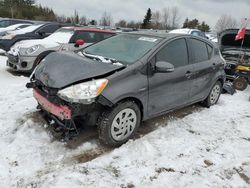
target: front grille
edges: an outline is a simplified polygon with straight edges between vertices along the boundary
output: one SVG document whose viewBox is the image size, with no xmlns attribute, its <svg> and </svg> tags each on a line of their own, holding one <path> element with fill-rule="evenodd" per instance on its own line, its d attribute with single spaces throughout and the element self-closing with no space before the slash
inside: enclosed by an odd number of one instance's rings
<svg viewBox="0 0 250 188">
<path fill-rule="evenodd" d="M 35 87 L 38 92 L 43 96 L 47 98 L 50 102 L 57 104 L 64 104 L 64 100 L 63 102 L 57 95 L 58 89 L 51 88 L 47 87 L 40 82 L 41 81 L 36 81 L 35 84 L 36 87 Z"/>
</svg>

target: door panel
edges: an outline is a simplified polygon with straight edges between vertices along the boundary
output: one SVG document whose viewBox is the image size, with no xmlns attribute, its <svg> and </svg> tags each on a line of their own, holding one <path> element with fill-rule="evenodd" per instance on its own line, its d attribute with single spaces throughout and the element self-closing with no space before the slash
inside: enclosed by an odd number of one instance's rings
<svg viewBox="0 0 250 188">
<path fill-rule="evenodd" d="M 208 94 L 213 83 L 211 83 L 212 79 L 215 75 L 216 64 L 213 60 L 213 56 L 211 51 L 213 50 L 211 46 L 204 42 L 196 39 L 189 39 L 187 40 L 190 51 L 191 49 L 192 56 L 191 63 L 194 64 L 193 84 L 192 89 L 190 93 L 190 96 L 191 100 L 196 101 L 202 99 L 204 99 Z"/>
<path fill-rule="evenodd" d="M 149 86 L 148 111 L 149 116 L 153 116 L 157 114 L 162 113 L 173 108 L 184 105 L 189 102 L 189 97 L 191 85 L 191 81 L 193 70 L 193 65 L 188 65 L 188 54 L 185 39 L 178 39 L 165 45 L 151 60 L 149 64 L 149 68 L 152 73 L 153 74 L 149 74 L 148 79 Z M 170 63 L 174 65 L 175 69 L 173 72 L 165 73 L 158 73 L 153 70 L 157 61 L 165 61 Z"/>
<path fill-rule="evenodd" d="M 186 65 L 186 66 L 177 68 L 173 71 L 175 72 L 167 73 L 156 73 L 151 77 L 149 77 L 149 96 L 148 111 L 150 115 L 154 115 L 171 109 L 185 104 L 189 102 L 189 95 L 191 86 L 190 77 L 185 75 L 189 72 L 191 73 L 193 70 L 193 65 Z"/>
</svg>

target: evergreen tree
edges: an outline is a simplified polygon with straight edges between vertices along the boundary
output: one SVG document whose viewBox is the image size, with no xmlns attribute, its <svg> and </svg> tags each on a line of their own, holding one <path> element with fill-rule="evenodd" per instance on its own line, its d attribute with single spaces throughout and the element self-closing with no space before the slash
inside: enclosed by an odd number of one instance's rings
<svg viewBox="0 0 250 188">
<path fill-rule="evenodd" d="M 152 14 L 151 10 L 149 7 L 143 21 L 142 26 L 143 29 L 149 29 L 151 24 Z"/>
<path fill-rule="evenodd" d="M 52 9 L 46 8 L 48 7 L 43 7 L 40 5 L 35 5 L 35 0 L 0 0 L 0 17 L 6 17 L 24 19 L 39 20 L 50 21 L 54 21 L 56 20 L 56 16 Z"/>
<path fill-rule="evenodd" d="M 199 23 L 198 19 L 188 20 L 190 19 L 186 18 L 183 24 L 183 28 L 198 29 L 204 32 L 209 32 L 210 30 L 210 26 L 203 21 L 201 24 Z"/>
<path fill-rule="evenodd" d="M 210 30 L 210 26 L 208 25 L 203 21 L 202 24 L 201 23 L 198 27 L 198 29 L 204 32 L 209 32 Z"/>
<path fill-rule="evenodd" d="M 97 21 L 96 20 L 92 20 L 88 23 L 91 25 L 97 25 Z"/>
<path fill-rule="evenodd" d="M 186 18 L 183 24 L 183 27 L 181 28 L 188 28 L 189 19 L 187 18 Z"/>
</svg>

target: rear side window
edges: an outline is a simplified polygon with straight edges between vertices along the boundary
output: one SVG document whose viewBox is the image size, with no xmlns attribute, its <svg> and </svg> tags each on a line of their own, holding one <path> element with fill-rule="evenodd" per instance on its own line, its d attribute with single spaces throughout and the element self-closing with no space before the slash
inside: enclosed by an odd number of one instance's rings
<svg viewBox="0 0 250 188">
<path fill-rule="evenodd" d="M 200 36 L 200 33 L 197 31 L 192 31 L 191 34 L 195 36 Z"/>
<path fill-rule="evenodd" d="M 207 48 L 209 59 L 212 57 L 213 48 L 209 45 L 207 43 Z"/>
<path fill-rule="evenodd" d="M 179 67 L 184 66 L 188 64 L 188 57 L 187 48 L 186 44 L 185 39 L 178 39 L 169 43 L 158 52 L 156 56 L 156 61 L 165 61 L 170 63 L 174 65 L 174 67 Z"/>
<path fill-rule="evenodd" d="M 79 39 L 83 39 L 86 43 L 95 43 L 103 40 L 108 38 L 112 36 L 113 34 L 106 33 L 96 32 L 83 31 L 79 31 L 79 32 L 76 36 L 75 41 Z"/>
<path fill-rule="evenodd" d="M 189 39 L 189 44 L 192 50 L 193 55 L 194 57 L 193 62 L 196 63 L 205 61 L 209 60 L 208 48 L 206 43 L 199 40 L 193 39 Z"/>
<path fill-rule="evenodd" d="M 45 33 L 49 34 L 53 33 L 60 28 L 59 25 L 48 25 L 40 29 L 40 31 L 44 31 Z"/>
</svg>

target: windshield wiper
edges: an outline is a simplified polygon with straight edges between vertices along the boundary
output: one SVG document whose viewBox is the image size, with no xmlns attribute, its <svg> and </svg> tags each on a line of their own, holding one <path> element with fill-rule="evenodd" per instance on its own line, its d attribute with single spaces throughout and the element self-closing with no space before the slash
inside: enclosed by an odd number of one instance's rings
<svg viewBox="0 0 250 188">
<path fill-rule="evenodd" d="M 122 65 L 123 67 L 123 64 L 122 64 L 118 61 L 116 59 L 102 56 L 98 55 L 94 55 L 86 53 L 87 52 L 82 52 L 83 55 L 88 58 L 103 62 L 104 63 L 110 63 L 118 65 Z"/>
</svg>

